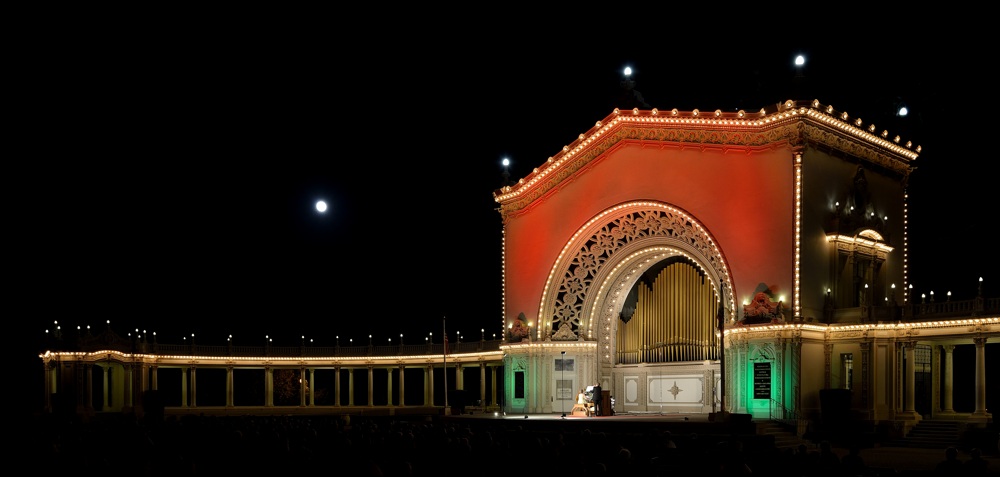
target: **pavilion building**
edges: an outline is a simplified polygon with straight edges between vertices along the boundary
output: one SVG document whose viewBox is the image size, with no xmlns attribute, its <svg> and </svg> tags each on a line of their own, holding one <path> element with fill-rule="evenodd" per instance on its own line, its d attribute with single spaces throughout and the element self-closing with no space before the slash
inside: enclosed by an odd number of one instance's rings
<svg viewBox="0 0 1000 477">
<path fill-rule="evenodd" d="M 509 414 L 557 414 L 572 409 L 581 389 L 600 384 L 603 414 L 690 413 L 790 421 L 802 428 L 812 423 L 848 422 L 905 432 L 923 419 L 962 419 L 975 426 L 993 421 L 987 406 L 987 352 L 1000 338 L 1000 298 L 984 298 L 981 283 L 976 299 L 955 301 L 914 296 L 909 270 L 909 179 L 922 148 L 819 101 L 787 101 L 749 112 L 616 109 L 527 175 L 493 192 L 502 220 L 502 336 L 448 346 L 434 343 L 335 347 L 210 346 L 148 342 L 146 336 L 82 335 L 74 347 L 58 342 L 40 356 L 44 365 L 46 410 L 58 409 L 57 397 L 81 413 L 134 411 L 143 407 L 147 392 L 169 387 L 162 404 L 171 412 L 313 412 L 432 411 L 448 404 L 449 392 L 472 389 L 482 405 Z M 295 382 L 287 406 L 275 400 L 277 379 L 290 373 Z M 975 400 L 970 409 L 956 409 L 953 396 L 971 391 Z M 214 400 L 206 398 L 204 389 L 216 389 Z"/>
<path fill-rule="evenodd" d="M 909 179 L 922 148 L 819 101 L 788 101 L 748 112 L 617 109 L 522 178 L 507 183 L 493 193 L 503 220 L 504 409 L 511 413 L 560 412 L 582 387 L 599 383 L 617 413 L 693 412 L 810 422 L 834 415 L 869 424 L 892 423 L 908 428 L 925 416 L 954 416 L 951 399 L 954 387 L 975 387 L 975 408 L 967 417 L 974 422 L 987 422 L 985 361 L 986 343 L 1000 338 L 998 303 L 981 298 L 950 308 L 912 296 L 908 257 Z M 953 351 L 958 347 L 975 347 L 975 375 L 967 382 L 955 382 Z"/>
</svg>

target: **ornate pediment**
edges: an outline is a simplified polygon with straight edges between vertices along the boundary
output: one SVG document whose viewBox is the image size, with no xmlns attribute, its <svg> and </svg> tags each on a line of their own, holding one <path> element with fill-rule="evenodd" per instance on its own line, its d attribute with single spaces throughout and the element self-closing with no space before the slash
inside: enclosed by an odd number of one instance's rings
<svg viewBox="0 0 1000 477">
<path fill-rule="evenodd" d="M 572 327 L 569 323 L 563 322 L 559 327 L 557 331 L 552 335 L 552 341 L 576 341 L 581 340 L 574 331 Z"/>
</svg>

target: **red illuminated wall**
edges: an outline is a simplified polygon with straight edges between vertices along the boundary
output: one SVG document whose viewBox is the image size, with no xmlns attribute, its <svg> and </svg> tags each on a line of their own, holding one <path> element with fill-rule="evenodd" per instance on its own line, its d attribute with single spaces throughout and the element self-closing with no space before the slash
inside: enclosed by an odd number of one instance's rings
<svg viewBox="0 0 1000 477">
<path fill-rule="evenodd" d="M 760 283 L 777 295 L 784 295 L 787 304 L 791 299 L 793 278 L 793 155 L 785 143 L 749 151 L 745 148 L 703 147 L 656 141 L 623 140 L 579 170 L 559 182 L 558 186 L 511 216 L 505 226 L 505 302 L 508 321 L 522 312 L 534 325 L 540 313 L 539 306 L 546 280 L 562 249 L 577 231 L 596 215 L 618 204 L 639 200 L 659 201 L 684 210 L 709 231 L 722 251 L 731 274 L 734 295 L 738 303 L 748 300 Z"/>
</svg>

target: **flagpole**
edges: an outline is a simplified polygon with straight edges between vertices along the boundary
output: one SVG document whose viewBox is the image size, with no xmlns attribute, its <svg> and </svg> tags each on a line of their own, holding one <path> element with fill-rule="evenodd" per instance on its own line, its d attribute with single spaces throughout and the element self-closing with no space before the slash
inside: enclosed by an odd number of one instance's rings
<svg viewBox="0 0 1000 477">
<path fill-rule="evenodd" d="M 448 341 L 445 321 L 446 317 L 443 316 L 442 320 L 443 338 L 443 354 L 444 376 L 444 415 L 450 415 L 450 412 L 448 404 L 448 390 L 447 367 L 447 347 Z"/>
</svg>

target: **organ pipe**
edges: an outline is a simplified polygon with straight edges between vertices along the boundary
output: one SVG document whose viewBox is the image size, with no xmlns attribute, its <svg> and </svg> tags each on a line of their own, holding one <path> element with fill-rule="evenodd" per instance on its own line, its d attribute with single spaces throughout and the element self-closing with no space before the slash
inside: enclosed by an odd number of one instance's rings
<svg viewBox="0 0 1000 477">
<path fill-rule="evenodd" d="M 719 353 L 715 332 L 715 315 L 718 298 L 711 282 L 689 263 L 677 262 L 666 266 L 659 271 L 650 284 L 641 280 L 636 284 L 638 288 L 636 310 L 629 322 L 620 322 L 615 340 L 620 364 L 675 362 L 718 359 Z"/>
</svg>

